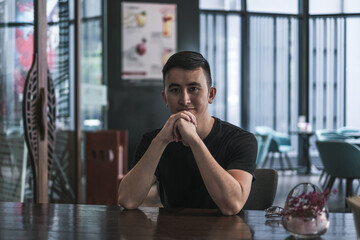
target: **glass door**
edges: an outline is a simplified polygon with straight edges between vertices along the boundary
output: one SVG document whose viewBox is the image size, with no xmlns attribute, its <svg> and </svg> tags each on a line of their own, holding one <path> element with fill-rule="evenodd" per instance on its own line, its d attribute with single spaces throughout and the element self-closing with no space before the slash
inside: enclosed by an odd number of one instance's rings
<svg viewBox="0 0 360 240">
<path fill-rule="evenodd" d="M 33 62 L 34 44 L 34 0 L 5 0 L 0 2 L 0 201 L 32 201 L 34 189 L 33 182 L 33 175 L 24 138 L 24 126 L 22 109 L 25 80 Z M 78 174 L 76 158 L 76 150 L 75 103 L 75 71 L 74 10 L 75 0 L 47 0 L 47 13 L 46 46 L 48 69 L 52 79 L 56 100 L 56 120 L 55 147 L 49 177 L 49 202 L 79 202 L 77 192 L 80 180 Z M 84 103 L 80 109 L 82 117 L 82 129 L 89 131 L 105 129 L 106 95 L 106 89 L 103 78 L 102 11 L 102 1 L 98 0 L 82 1 L 83 18 L 82 23 L 82 54 L 81 61 L 83 89 L 81 93 Z M 88 99 L 93 99 L 95 93 L 102 93 L 95 96 L 99 98 L 94 104 L 89 104 Z"/>
<path fill-rule="evenodd" d="M 24 138 L 22 111 L 23 89 L 26 77 L 32 63 L 34 33 L 33 2 L 27 0 L 5 1 L 0 1 L 0 201 L 24 201 L 27 158 L 27 150 Z"/>
</svg>

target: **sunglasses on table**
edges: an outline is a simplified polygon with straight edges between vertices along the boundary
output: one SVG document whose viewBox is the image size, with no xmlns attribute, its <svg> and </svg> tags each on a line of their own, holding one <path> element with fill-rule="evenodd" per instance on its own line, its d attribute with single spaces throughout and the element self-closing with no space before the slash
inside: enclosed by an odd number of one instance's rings
<svg viewBox="0 0 360 240">
<path fill-rule="evenodd" d="M 265 217 L 269 218 L 280 217 L 282 216 L 283 208 L 278 206 L 272 206 L 268 208 L 265 211 Z"/>
</svg>

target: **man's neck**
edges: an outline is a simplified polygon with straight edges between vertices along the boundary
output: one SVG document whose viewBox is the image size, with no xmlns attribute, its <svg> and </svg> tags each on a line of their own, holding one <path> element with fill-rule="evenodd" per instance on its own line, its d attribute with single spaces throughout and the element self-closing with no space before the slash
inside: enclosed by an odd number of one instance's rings
<svg viewBox="0 0 360 240">
<path fill-rule="evenodd" d="M 209 134 L 210 133 L 214 123 L 215 119 L 209 115 L 208 114 L 205 118 L 200 120 L 200 122 L 198 122 L 198 126 L 197 131 L 198 134 L 201 139 L 205 139 Z"/>
</svg>

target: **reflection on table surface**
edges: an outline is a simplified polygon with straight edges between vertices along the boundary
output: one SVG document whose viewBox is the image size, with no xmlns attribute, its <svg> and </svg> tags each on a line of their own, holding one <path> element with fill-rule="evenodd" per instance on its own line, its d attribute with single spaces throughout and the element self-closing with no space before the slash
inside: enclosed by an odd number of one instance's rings
<svg viewBox="0 0 360 240">
<path fill-rule="evenodd" d="M 6 203 L 0 203 L 0 239 L 8 238 L 17 239 L 132 239 L 292 239 L 281 225 L 281 219 L 265 219 L 265 211 L 243 211 L 235 216 L 223 216 L 218 210 L 202 209 L 179 209 L 145 208 L 129 211 L 117 206 L 58 204 L 7 203 Z M 330 227 L 327 233 L 321 239 L 356 239 L 356 234 L 352 213 L 330 213 Z"/>
</svg>

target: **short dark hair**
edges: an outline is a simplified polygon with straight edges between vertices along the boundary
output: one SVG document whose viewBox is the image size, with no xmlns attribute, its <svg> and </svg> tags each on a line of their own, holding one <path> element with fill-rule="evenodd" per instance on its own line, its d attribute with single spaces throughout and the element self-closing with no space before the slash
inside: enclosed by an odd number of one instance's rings
<svg viewBox="0 0 360 240">
<path fill-rule="evenodd" d="M 207 80 L 207 82 L 209 89 L 212 85 L 212 81 L 210 67 L 208 62 L 200 53 L 192 51 L 182 51 L 174 54 L 170 57 L 164 66 L 162 71 L 163 75 L 163 80 L 164 86 L 165 88 L 165 78 L 167 73 L 172 69 L 177 67 L 182 69 L 189 70 L 194 70 L 200 68 L 204 70 Z"/>
</svg>

